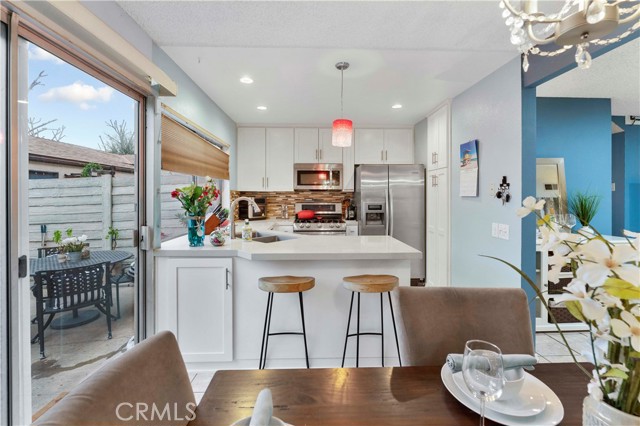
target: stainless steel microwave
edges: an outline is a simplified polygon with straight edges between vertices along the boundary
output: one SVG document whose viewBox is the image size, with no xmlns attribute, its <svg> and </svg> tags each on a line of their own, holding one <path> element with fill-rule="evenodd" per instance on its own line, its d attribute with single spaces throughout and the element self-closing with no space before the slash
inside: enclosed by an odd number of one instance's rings
<svg viewBox="0 0 640 426">
<path fill-rule="evenodd" d="M 294 165 L 294 190 L 342 190 L 343 186 L 343 165 L 335 163 L 332 164 L 328 163 L 321 164 L 311 163 L 298 163 Z"/>
</svg>

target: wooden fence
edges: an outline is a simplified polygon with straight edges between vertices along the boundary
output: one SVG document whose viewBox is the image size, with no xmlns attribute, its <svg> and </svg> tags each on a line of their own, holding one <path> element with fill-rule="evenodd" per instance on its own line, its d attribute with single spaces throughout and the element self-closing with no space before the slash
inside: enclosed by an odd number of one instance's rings
<svg viewBox="0 0 640 426">
<path fill-rule="evenodd" d="M 37 248 L 41 246 L 41 225 L 47 225 L 46 246 L 52 246 L 53 233 L 58 229 L 64 233 L 66 229 L 71 228 L 75 236 L 86 234 L 92 250 L 110 249 L 110 241 L 105 238 L 110 225 L 119 230 L 118 249 L 135 252 L 133 245 L 133 232 L 136 226 L 136 207 L 135 182 L 133 176 L 116 176 L 104 175 L 99 177 L 67 179 L 39 179 L 29 180 L 29 240 L 30 256 L 37 256 Z M 162 172 L 161 205 L 162 234 L 164 239 L 186 233 L 185 229 L 176 216 L 181 210 L 180 204 L 170 197 L 171 190 L 191 183 L 191 176 Z"/>
</svg>

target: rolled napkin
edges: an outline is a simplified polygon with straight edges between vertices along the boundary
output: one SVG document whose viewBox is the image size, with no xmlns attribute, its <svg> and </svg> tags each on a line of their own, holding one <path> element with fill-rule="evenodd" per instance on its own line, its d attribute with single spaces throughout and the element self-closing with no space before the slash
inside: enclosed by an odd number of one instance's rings
<svg viewBox="0 0 640 426">
<path fill-rule="evenodd" d="M 503 356 L 503 367 L 505 370 L 519 368 L 523 368 L 527 370 L 533 370 L 535 365 L 537 364 L 537 359 L 533 356 L 526 354 L 508 354 Z M 453 373 L 458 372 L 462 370 L 463 358 L 463 354 L 449 354 L 446 359 L 446 363 Z"/>
<path fill-rule="evenodd" d="M 269 388 L 264 388 L 259 394 L 256 400 L 254 408 L 249 425 L 250 426 L 270 426 L 273 410 L 272 394 Z"/>
</svg>

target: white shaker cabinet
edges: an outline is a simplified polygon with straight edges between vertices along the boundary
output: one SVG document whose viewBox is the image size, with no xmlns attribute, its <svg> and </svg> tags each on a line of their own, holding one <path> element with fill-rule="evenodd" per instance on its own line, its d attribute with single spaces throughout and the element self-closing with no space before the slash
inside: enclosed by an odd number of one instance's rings
<svg viewBox="0 0 640 426">
<path fill-rule="evenodd" d="M 188 258 L 156 257 L 157 288 L 156 293 L 156 312 L 162 312 L 156 318 L 156 331 L 169 330 L 175 334 L 186 363 L 233 361 L 233 263 L 231 258 Z"/>
<path fill-rule="evenodd" d="M 342 148 L 333 146 L 332 143 L 332 129 L 302 128 L 295 128 L 295 163 L 343 163 L 343 153 Z"/>
<path fill-rule="evenodd" d="M 414 156 L 413 129 L 355 129 L 355 164 L 413 164 Z"/>
<path fill-rule="evenodd" d="M 449 203 L 448 168 L 443 168 L 428 172 L 426 181 L 427 191 L 427 215 L 426 222 L 427 234 L 426 239 L 427 245 L 427 249 L 426 257 L 427 261 L 426 268 L 426 286 L 449 286 Z"/>
<path fill-rule="evenodd" d="M 384 164 L 413 164 L 414 160 L 414 148 L 413 129 L 384 129 Z"/>
<path fill-rule="evenodd" d="M 354 192 L 355 182 L 355 147 L 353 143 L 349 147 L 341 148 L 342 152 L 343 164 L 343 192 Z"/>
<path fill-rule="evenodd" d="M 238 176 L 237 190 L 242 191 L 293 191 L 294 136 L 294 128 L 238 128 L 238 160 L 237 164 Z"/>
<path fill-rule="evenodd" d="M 433 170 L 449 166 L 449 152 L 450 148 L 449 135 L 450 109 L 448 103 L 437 110 L 428 117 L 427 130 L 427 147 L 428 149 L 427 170 Z"/>
<path fill-rule="evenodd" d="M 384 131 L 381 129 L 355 129 L 354 132 L 355 156 L 355 164 L 384 164 Z"/>
<path fill-rule="evenodd" d="M 237 135 L 237 154 L 238 158 L 237 165 L 237 189 L 241 191 L 260 191 L 265 190 L 266 166 L 265 158 L 266 148 L 266 133 L 265 128 L 238 128 Z"/>
<path fill-rule="evenodd" d="M 266 128 L 266 172 L 265 189 L 269 191 L 293 191 L 294 184 L 293 167 L 294 161 L 293 157 L 294 147 L 294 128 Z"/>
<path fill-rule="evenodd" d="M 332 145 L 332 129 L 319 129 L 319 157 L 320 163 L 343 163 L 344 156 L 343 154 L 345 148 L 337 147 Z"/>
</svg>

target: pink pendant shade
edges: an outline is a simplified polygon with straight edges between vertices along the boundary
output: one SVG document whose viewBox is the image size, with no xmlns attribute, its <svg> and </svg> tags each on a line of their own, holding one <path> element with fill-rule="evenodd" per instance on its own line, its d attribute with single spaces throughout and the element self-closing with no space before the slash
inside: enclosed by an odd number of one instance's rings
<svg viewBox="0 0 640 426">
<path fill-rule="evenodd" d="M 353 124 L 351 120 L 345 119 L 337 119 L 333 121 L 332 140 L 332 145 L 339 147 L 347 147 L 351 146 L 353 134 Z"/>
</svg>

